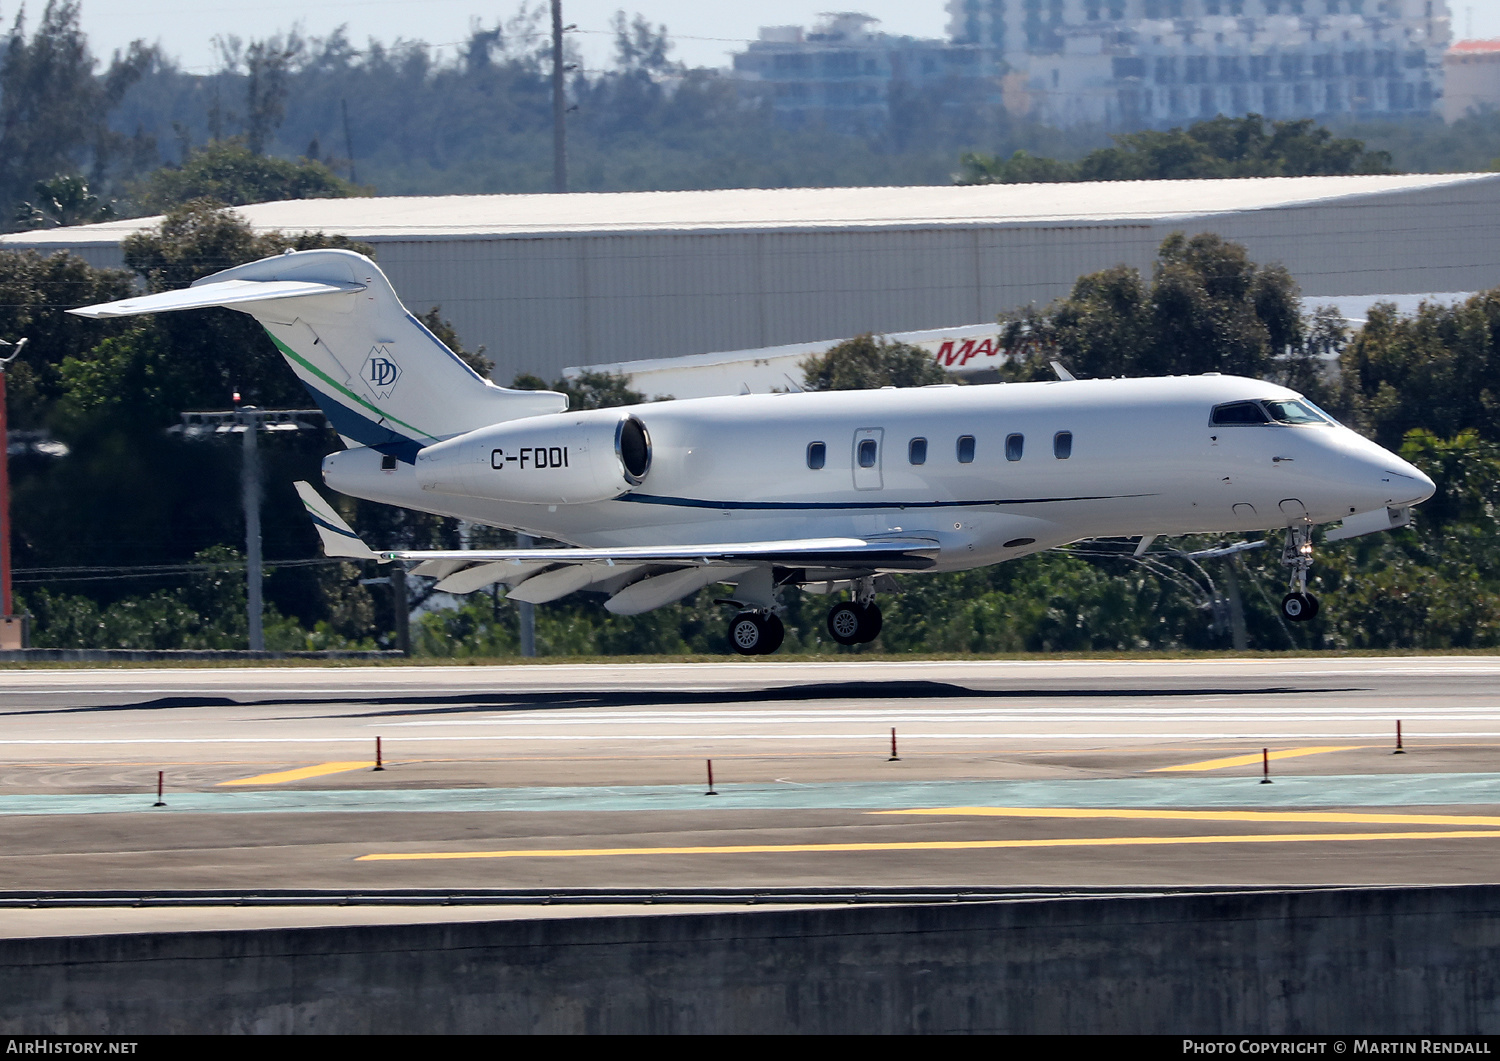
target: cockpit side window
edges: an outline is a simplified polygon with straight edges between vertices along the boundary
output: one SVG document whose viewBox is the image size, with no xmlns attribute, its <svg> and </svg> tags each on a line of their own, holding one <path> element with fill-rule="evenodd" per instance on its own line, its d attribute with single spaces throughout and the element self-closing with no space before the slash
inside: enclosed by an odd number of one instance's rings
<svg viewBox="0 0 1500 1061">
<path fill-rule="evenodd" d="M 1211 422 L 1216 425 L 1231 425 L 1264 424 L 1269 422 L 1268 416 L 1258 403 L 1251 401 L 1241 401 L 1218 406 L 1213 409 Z"/>
</svg>

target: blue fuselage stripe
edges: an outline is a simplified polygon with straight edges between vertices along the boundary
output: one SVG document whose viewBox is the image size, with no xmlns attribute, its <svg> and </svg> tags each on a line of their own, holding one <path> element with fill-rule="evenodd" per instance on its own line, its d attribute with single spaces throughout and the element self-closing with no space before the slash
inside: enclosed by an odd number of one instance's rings
<svg viewBox="0 0 1500 1061">
<path fill-rule="evenodd" d="M 615 500 L 634 503 L 721 510 L 762 510 L 766 511 L 876 509 L 961 508 L 1016 505 L 1029 505 L 1065 502 L 1112 500 L 1152 496 L 1147 494 L 965 500 L 920 501 L 825 502 L 729 501 L 632 494 L 623 494 Z"/>
</svg>

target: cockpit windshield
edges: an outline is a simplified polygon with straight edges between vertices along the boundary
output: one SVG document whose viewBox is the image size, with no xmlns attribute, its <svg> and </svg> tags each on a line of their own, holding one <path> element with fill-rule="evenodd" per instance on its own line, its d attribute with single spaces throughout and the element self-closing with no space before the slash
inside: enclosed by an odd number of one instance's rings
<svg viewBox="0 0 1500 1061">
<path fill-rule="evenodd" d="M 1333 419 L 1309 402 L 1299 400 L 1269 399 L 1262 401 L 1242 401 L 1229 403 L 1215 407 L 1212 414 L 1212 423 L 1216 425 L 1280 424 L 1295 425 L 1336 423 Z"/>
<path fill-rule="evenodd" d="M 1273 420 L 1278 423 L 1289 424 L 1324 424 L 1331 421 L 1310 403 L 1294 400 L 1268 400 L 1262 403 Z"/>
</svg>

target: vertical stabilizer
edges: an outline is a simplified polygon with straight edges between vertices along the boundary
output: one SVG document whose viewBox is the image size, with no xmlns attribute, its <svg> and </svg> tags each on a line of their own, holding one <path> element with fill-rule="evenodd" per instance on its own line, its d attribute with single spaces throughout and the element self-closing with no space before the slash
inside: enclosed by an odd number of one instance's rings
<svg viewBox="0 0 1500 1061">
<path fill-rule="evenodd" d="M 566 409 L 566 397 L 555 392 L 509 390 L 482 378 L 456 356 L 404 307 L 382 271 L 368 257 L 346 250 L 324 249 L 289 253 L 240 266 L 200 279 L 190 288 L 71 311 L 84 316 L 108 317 L 218 306 L 244 311 L 257 319 L 343 438 L 411 462 L 420 447 L 494 423 Z"/>
</svg>

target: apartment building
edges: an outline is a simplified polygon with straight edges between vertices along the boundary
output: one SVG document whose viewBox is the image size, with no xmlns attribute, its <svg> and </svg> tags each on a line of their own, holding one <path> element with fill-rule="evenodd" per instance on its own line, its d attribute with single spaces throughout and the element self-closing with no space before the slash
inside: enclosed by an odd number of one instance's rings
<svg viewBox="0 0 1500 1061">
<path fill-rule="evenodd" d="M 1215 116 L 1257 113 L 1276 119 L 1348 115 L 1399 116 L 1433 112 L 1442 96 L 1443 56 L 1451 37 L 1447 0 L 947 0 L 950 37 L 956 46 L 977 46 L 999 59 L 1006 71 L 1007 108 L 1062 127 L 1088 123 L 1120 128 L 1173 125 Z"/>
<path fill-rule="evenodd" d="M 799 26 L 761 27 L 758 40 L 733 57 L 733 73 L 746 95 L 767 101 L 781 123 L 792 128 L 816 122 L 847 131 L 877 128 L 889 120 L 892 102 L 898 93 L 940 88 L 942 95 L 957 102 L 1000 102 L 999 58 L 992 50 L 976 43 L 893 35 L 878 31 L 879 20 L 856 12 L 824 14 L 810 30 Z"/>
</svg>

